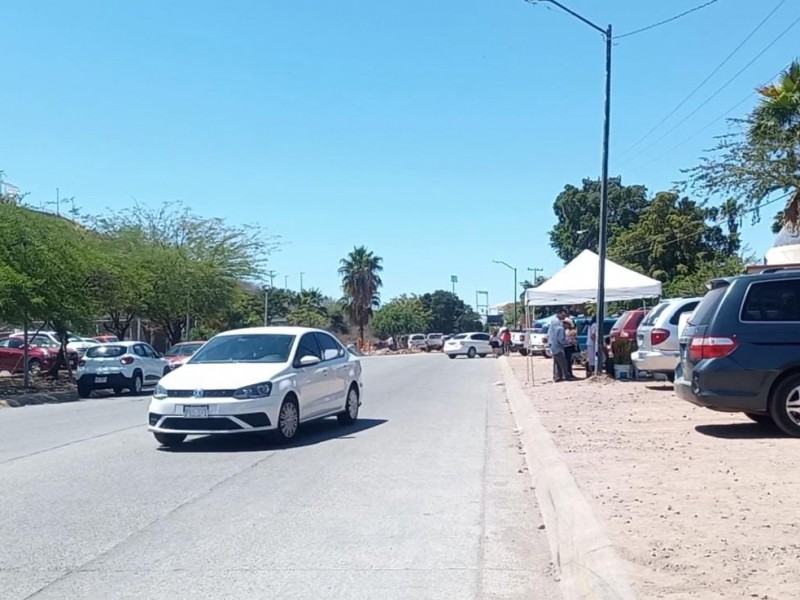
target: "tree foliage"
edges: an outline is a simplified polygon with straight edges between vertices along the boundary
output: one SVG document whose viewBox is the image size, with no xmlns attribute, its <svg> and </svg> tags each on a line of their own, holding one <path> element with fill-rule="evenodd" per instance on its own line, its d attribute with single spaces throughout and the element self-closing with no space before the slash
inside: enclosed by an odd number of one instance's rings
<svg viewBox="0 0 800 600">
<path fill-rule="evenodd" d="M 360 341 L 364 342 L 364 331 L 373 315 L 374 310 L 380 306 L 380 299 L 379 290 L 382 285 L 380 274 L 383 270 L 382 259 L 364 246 L 356 247 L 346 258 L 341 259 L 339 273 L 342 278 L 342 287 L 344 295 L 342 299 L 342 306 L 351 323 L 358 328 Z"/>
<path fill-rule="evenodd" d="M 375 314 L 372 325 L 373 330 L 377 336 L 383 338 L 414 333 L 428 332 L 431 321 L 431 315 L 420 298 L 416 297 L 400 296 L 383 305 Z"/>
<path fill-rule="evenodd" d="M 557 197 L 553 206 L 557 221 L 554 227 L 549 233 L 551 245 L 561 259 L 568 263 L 585 249 L 598 251 L 600 190 L 600 180 L 588 179 L 583 180 L 581 188 L 568 184 Z M 647 205 L 647 189 L 642 185 L 623 186 L 621 178 L 609 178 L 608 207 L 608 222 L 609 240 L 613 242 L 615 237 L 636 222 L 640 213 Z"/>
<path fill-rule="evenodd" d="M 642 212 L 638 220 L 627 229 L 616 236 L 609 248 L 609 258 L 665 283 L 693 275 L 709 265 L 726 266 L 731 256 L 735 256 L 739 249 L 738 233 L 726 234 L 721 226 L 711 220 L 718 217 L 719 209 L 706 208 L 687 198 L 671 192 L 659 192 Z"/>
<path fill-rule="evenodd" d="M 431 319 L 428 330 L 420 331 L 441 333 L 446 335 L 468 331 L 475 331 L 474 322 L 481 322 L 474 310 L 455 294 L 449 291 L 437 290 L 431 293 L 426 293 L 419 298 L 424 308 L 430 315 Z"/>
<path fill-rule="evenodd" d="M 745 119 L 731 119 L 732 132 L 719 139 L 717 144 L 701 161 L 699 165 L 687 171 L 689 178 L 687 184 L 689 188 L 705 196 L 727 195 L 738 198 L 745 207 L 757 210 L 779 192 L 783 192 L 786 199 L 783 221 L 795 225 L 800 224 L 800 63 L 794 61 L 775 83 L 759 89 L 760 102 Z"/>
</svg>

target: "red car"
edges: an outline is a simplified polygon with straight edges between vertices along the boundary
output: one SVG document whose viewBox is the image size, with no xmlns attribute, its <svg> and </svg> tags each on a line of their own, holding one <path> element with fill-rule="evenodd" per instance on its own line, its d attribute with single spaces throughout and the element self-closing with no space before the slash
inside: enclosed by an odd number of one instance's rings
<svg viewBox="0 0 800 600">
<path fill-rule="evenodd" d="M 197 341 L 193 342 L 185 342 L 174 345 L 167 351 L 164 357 L 170 364 L 170 368 L 174 370 L 182 365 L 191 358 L 191 356 L 199 350 L 206 342 L 204 341 Z"/>
<path fill-rule="evenodd" d="M 636 340 L 636 335 L 638 327 L 648 312 L 643 309 L 638 309 L 625 312 L 621 315 L 612 328 L 609 335 L 612 343 L 618 339 L 627 339 Z"/>
<path fill-rule="evenodd" d="M 30 373 L 35 374 L 49 370 L 56 361 L 59 349 L 57 344 L 51 344 L 40 338 L 29 340 L 29 357 L 28 368 Z M 7 337 L 0 340 L 0 370 L 8 371 L 12 373 L 22 373 L 24 361 L 24 346 L 23 339 L 18 337 Z M 68 352 L 69 357 L 72 368 L 77 368 L 78 356 L 77 352 Z"/>
</svg>

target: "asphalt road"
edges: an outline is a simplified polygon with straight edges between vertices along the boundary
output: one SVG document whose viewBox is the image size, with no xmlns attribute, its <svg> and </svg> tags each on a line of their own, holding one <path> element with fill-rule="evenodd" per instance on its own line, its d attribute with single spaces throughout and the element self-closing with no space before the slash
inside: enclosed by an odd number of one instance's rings
<svg viewBox="0 0 800 600">
<path fill-rule="evenodd" d="M 160 450 L 145 426 L 147 398 L 107 398 L 77 403 L 0 409 L 0 599 L 169 598 L 391 599 L 558 598 L 558 585 L 551 575 L 546 536 L 517 440 L 495 359 L 449 360 L 440 355 L 366 358 L 364 403 L 359 423 L 347 429 L 333 419 L 306 425 L 298 442 L 284 450 L 259 439 L 195 438 L 178 451 Z"/>
</svg>

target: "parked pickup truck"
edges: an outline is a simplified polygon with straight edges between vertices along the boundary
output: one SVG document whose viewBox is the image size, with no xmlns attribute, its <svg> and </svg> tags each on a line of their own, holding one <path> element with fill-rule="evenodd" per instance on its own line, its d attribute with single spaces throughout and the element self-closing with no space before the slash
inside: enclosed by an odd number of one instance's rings
<svg viewBox="0 0 800 600">
<path fill-rule="evenodd" d="M 511 336 L 511 340 L 510 349 L 513 352 L 520 352 L 523 356 L 527 354 L 525 346 L 526 333 L 523 331 L 512 331 L 510 332 Z"/>
<path fill-rule="evenodd" d="M 536 324 L 534 327 L 526 330 L 526 342 L 524 355 L 528 354 L 545 356 L 547 345 L 547 329 L 542 325 Z"/>
<path fill-rule="evenodd" d="M 443 334 L 439 333 L 431 333 L 427 335 L 426 344 L 428 351 L 435 350 L 442 350 L 444 345 Z"/>
</svg>

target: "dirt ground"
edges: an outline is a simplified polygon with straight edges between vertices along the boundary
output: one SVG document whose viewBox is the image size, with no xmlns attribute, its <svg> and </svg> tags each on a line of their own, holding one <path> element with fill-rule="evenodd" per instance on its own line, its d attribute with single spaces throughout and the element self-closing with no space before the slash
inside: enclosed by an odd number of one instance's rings
<svg viewBox="0 0 800 600">
<path fill-rule="evenodd" d="M 60 379 L 56 380 L 42 376 L 35 376 L 31 378 L 30 387 L 26 389 L 23 384 L 23 379 L 22 375 L 0 375 L 0 398 L 7 398 L 38 393 L 49 393 L 67 391 L 75 389 L 75 383 L 67 375 L 62 373 Z"/>
<path fill-rule="evenodd" d="M 572 469 L 574 476 L 604 522 L 621 557 L 627 562 L 640 598 L 701 599 L 757 598 L 763 600 L 800 599 L 800 439 L 788 439 L 774 428 L 757 425 L 742 415 L 730 415 L 699 408 L 677 399 L 671 386 L 655 382 L 579 381 L 553 384 L 551 361 L 534 358 L 535 385 L 527 382 L 525 358 L 511 357 L 512 368 Z"/>
</svg>

